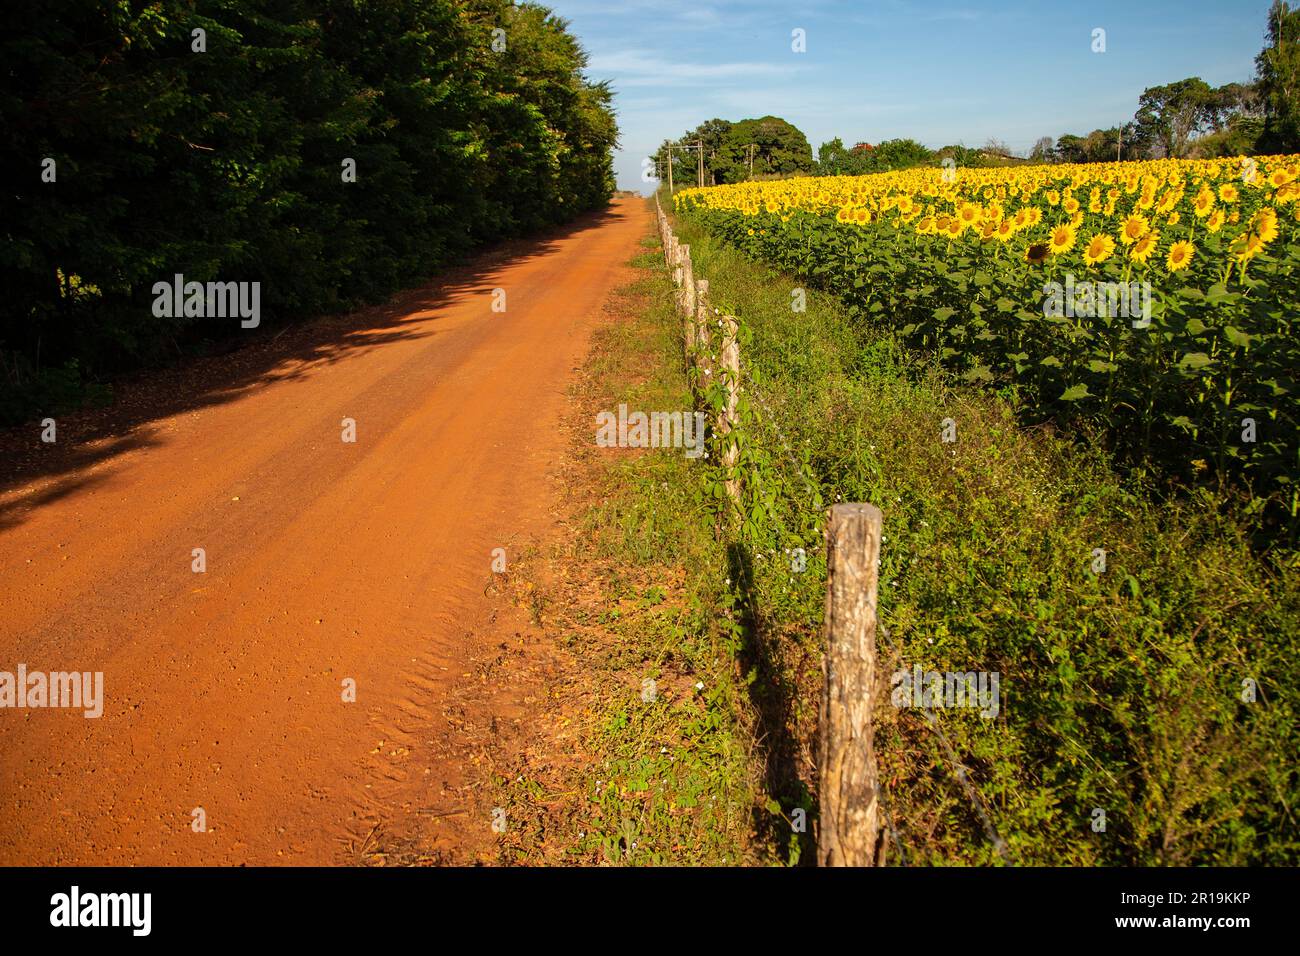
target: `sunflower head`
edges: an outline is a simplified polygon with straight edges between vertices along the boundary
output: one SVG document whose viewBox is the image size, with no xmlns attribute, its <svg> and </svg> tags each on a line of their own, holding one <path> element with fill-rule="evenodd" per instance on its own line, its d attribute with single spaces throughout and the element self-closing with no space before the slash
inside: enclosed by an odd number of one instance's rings
<svg viewBox="0 0 1300 956">
<path fill-rule="evenodd" d="M 1255 216 L 1252 224 L 1254 231 L 1263 243 L 1272 242 L 1279 234 L 1277 211 L 1271 207 L 1263 207 Z"/>
<path fill-rule="evenodd" d="M 1146 263 L 1156 250 L 1160 235 L 1159 230 L 1151 230 L 1144 234 L 1132 247 L 1129 258 L 1139 263 Z"/>
<path fill-rule="evenodd" d="M 1031 264 L 1042 264 L 1046 259 L 1049 251 L 1048 244 L 1044 243 L 1034 243 L 1029 246 L 1026 251 L 1024 257 L 1025 261 Z"/>
<path fill-rule="evenodd" d="M 1138 214 L 1132 214 L 1123 222 L 1121 230 L 1121 240 L 1126 244 L 1132 245 L 1149 230 L 1149 223 L 1145 216 Z"/>
<path fill-rule="evenodd" d="M 1074 246 L 1076 231 L 1074 224 L 1063 224 L 1057 226 L 1051 231 L 1048 242 L 1049 252 L 1054 255 L 1062 254 Z"/>
<path fill-rule="evenodd" d="M 1184 240 L 1173 244 L 1166 258 L 1166 265 L 1170 272 L 1176 272 L 1188 268 L 1193 257 L 1195 249 L 1192 243 Z"/>
<path fill-rule="evenodd" d="M 1111 237 L 1103 233 L 1098 233 L 1090 239 L 1084 251 L 1084 258 L 1085 264 L 1090 266 L 1106 260 L 1114 252 L 1115 242 Z"/>
<path fill-rule="evenodd" d="M 1238 263 L 1246 263 L 1261 252 L 1265 244 L 1258 234 L 1250 233 L 1243 233 L 1230 245 L 1230 252 Z"/>
</svg>

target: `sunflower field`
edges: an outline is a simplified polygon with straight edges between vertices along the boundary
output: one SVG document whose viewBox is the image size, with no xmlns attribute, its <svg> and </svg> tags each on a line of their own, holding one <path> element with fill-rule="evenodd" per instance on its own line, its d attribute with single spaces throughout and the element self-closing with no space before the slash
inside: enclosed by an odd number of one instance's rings
<svg viewBox="0 0 1300 956">
<path fill-rule="evenodd" d="M 1178 160 L 984 169 L 923 169 L 856 177 L 801 178 L 684 190 L 675 195 L 676 210 L 756 259 L 767 261 L 844 299 L 856 320 L 891 327 L 907 345 L 932 353 L 971 383 L 988 383 L 1012 396 L 1028 421 L 1098 428 L 1118 457 L 1180 484 L 1233 484 L 1249 493 L 1249 506 L 1272 532 L 1294 535 L 1300 510 L 1300 405 L 1296 380 L 1300 350 L 1292 328 L 1300 307 L 1300 155 L 1215 160 Z"/>
</svg>

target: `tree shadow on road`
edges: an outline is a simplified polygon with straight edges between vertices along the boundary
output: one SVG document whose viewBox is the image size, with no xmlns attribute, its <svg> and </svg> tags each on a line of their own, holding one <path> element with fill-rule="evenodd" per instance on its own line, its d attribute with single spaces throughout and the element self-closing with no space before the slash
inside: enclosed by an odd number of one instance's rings
<svg viewBox="0 0 1300 956">
<path fill-rule="evenodd" d="M 468 262 L 444 269 L 425 284 L 397 293 L 388 302 L 353 311 L 275 326 L 269 323 L 222 343 L 224 354 L 182 360 L 172 366 L 144 371 L 114 382 L 114 400 L 104 407 L 57 414 L 57 442 L 42 442 L 41 415 L 23 425 L 0 430 L 0 532 L 21 522 L 30 511 L 106 480 L 107 473 L 86 474 L 88 470 L 109 463 L 125 453 L 161 445 L 154 423 L 172 416 L 233 401 L 255 388 L 300 377 L 312 370 L 389 344 L 436 335 L 441 310 L 480 295 L 487 303 L 497 284 L 493 279 L 503 268 L 554 254 L 565 240 L 627 218 L 627 209 L 612 205 L 535 236 L 505 241 L 472 257 Z M 10 495 L 15 489 L 41 485 L 33 494 Z"/>
</svg>

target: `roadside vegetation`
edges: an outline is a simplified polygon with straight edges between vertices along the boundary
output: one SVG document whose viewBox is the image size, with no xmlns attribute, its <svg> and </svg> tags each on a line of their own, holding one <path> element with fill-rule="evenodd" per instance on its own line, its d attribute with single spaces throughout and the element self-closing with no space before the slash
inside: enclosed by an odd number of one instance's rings
<svg viewBox="0 0 1300 956">
<path fill-rule="evenodd" d="M 539 721 L 547 729 L 540 749 L 497 776 L 495 796 L 511 824 L 500 840 L 500 862 L 644 865 L 681 864 L 728 865 L 767 862 L 774 850 L 754 834 L 770 824 L 777 806 L 767 806 L 746 674 L 739 665 L 745 637 L 731 609 L 726 542 L 718 538 L 703 460 L 687 458 L 679 448 L 642 449 L 598 448 L 593 443 L 595 413 L 623 404 L 642 410 L 688 410 L 693 406 L 671 294 L 657 242 L 634 260 L 640 277 L 612 303 L 610 321 L 598 331 L 580 384 L 573 393 L 572 468 L 566 475 L 565 543 L 539 559 L 515 583 L 516 599 L 532 603 L 536 618 L 562 655 L 560 691 Z"/>
<path fill-rule="evenodd" d="M 1001 674 L 1002 708 L 992 720 L 968 709 L 938 713 L 938 722 L 978 795 L 967 795 L 939 738 L 915 710 L 887 707 L 876 739 L 892 826 L 889 853 L 893 862 L 1104 865 L 1285 863 L 1295 861 L 1298 744 L 1296 635 L 1300 632 L 1300 592 L 1294 552 L 1251 549 L 1252 520 L 1202 491 L 1158 503 L 1138 478 L 1122 478 L 1096 434 L 1059 434 L 1050 423 L 1023 429 L 1013 394 L 996 395 L 955 377 L 934 358 L 905 348 L 893 327 L 856 320 L 842 299 L 807 290 L 805 312 L 790 308 L 798 280 L 709 235 L 687 217 L 677 228 L 716 304 L 742 318 L 742 373 L 750 394 L 742 444 L 745 515 L 733 549 L 748 573 L 734 577 L 767 724 L 761 729 L 775 793 L 787 812 L 815 793 L 813 768 L 798 762 L 814 738 L 825 577 L 820 531 L 823 505 L 839 500 L 875 502 L 886 514 L 880 589 L 885 680 L 897 668 Z M 942 441 L 944 418 L 957 423 L 957 441 Z M 802 547 L 807 570 L 796 572 L 789 556 Z"/>
<path fill-rule="evenodd" d="M 159 364 L 239 334 L 238 320 L 155 314 L 153 285 L 183 274 L 185 281 L 260 283 L 261 320 L 280 321 L 380 300 L 485 243 L 560 223 L 607 202 L 614 188 L 611 151 L 618 136 L 608 86 L 585 79 L 586 54 L 562 21 L 541 6 L 496 0 L 409 0 L 402 2 L 315 0 L 277 4 L 187 0 L 104 4 L 81 0 L 56 0 L 40 5 L 6 4 L 0 51 L 7 66 L 0 102 L 0 165 L 10 186 L 0 198 L 4 240 L 0 245 L 0 423 L 11 423 L 108 396 L 104 383 L 117 372 Z"/>
<path fill-rule="evenodd" d="M 716 460 L 691 461 L 674 449 L 617 452 L 591 447 L 592 408 L 691 408 L 671 287 L 657 252 L 636 260 L 644 275 L 594 349 L 573 441 L 587 478 L 571 484 L 576 530 L 571 547 L 552 557 L 568 576 L 548 590 L 543 617 L 565 646 L 585 688 L 562 717 L 564 754 L 534 760 L 497 780 L 515 828 L 502 841 L 503 862 L 806 864 L 814 858 L 815 761 L 825 590 L 823 508 L 839 499 L 875 502 L 886 514 L 881 574 L 881 680 L 904 668 L 1001 673 L 1001 708 L 991 720 L 972 710 L 939 711 L 937 733 L 916 709 L 881 707 L 876 737 L 887 808 L 885 863 L 913 865 L 1133 865 L 1293 863 L 1297 857 L 1297 705 L 1300 598 L 1295 561 L 1252 549 L 1246 521 L 1221 512 L 1205 493 L 1158 504 L 1140 482 L 1122 477 L 1097 437 L 1020 426 L 1013 398 L 988 392 L 901 345 L 894 331 L 853 321 L 840 299 L 808 290 L 804 312 L 790 310 L 795 278 L 745 256 L 687 219 L 676 226 L 717 306 L 741 316 L 744 393 L 741 436 L 742 509 L 724 503 Z M 942 419 L 959 422 L 958 442 L 941 442 Z M 640 699 L 645 679 L 657 681 L 658 700 Z M 1097 548 L 1106 550 L 1105 570 L 1094 570 Z"/>
</svg>

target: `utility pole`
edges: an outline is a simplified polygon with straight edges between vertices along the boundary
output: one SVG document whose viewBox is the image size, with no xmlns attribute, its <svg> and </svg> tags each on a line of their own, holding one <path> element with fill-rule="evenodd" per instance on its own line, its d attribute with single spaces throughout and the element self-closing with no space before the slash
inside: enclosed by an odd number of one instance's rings
<svg viewBox="0 0 1300 956">
<path fill-rule="evenodd" d="M 699 185 L 703 187 L 703 150 L 702 139 L 693 145 L 670 144 L 666 146 L 668 167 L 668 175 L 670 194 L 674 192 L 672 150 L 697 150 L 700 155 L 698 166 Z"/>
<path fill-rule="evenodd" d="M 752 181 L 753 173 L 753 161 L 756 148 L 756 144 L 752 143 L 746 144 L 748 167 L 748 178 Z"/>
<path fill-rule="evenodd" d="M 1122 140 L 1123 128 L 1121 124 L 1118 128 L 1117 162 L 1122 161 Z"/>
</svg>

